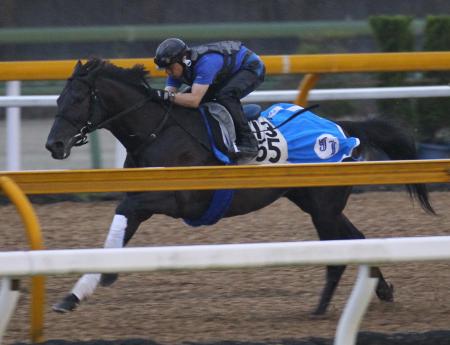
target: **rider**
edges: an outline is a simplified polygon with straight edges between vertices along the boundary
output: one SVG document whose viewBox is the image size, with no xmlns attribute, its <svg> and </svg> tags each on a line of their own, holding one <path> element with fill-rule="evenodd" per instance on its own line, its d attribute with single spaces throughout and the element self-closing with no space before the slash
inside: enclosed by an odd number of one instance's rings
<svg viewBox="0 0 450 345">
<path fill-rule="evenodd" d="M 170 38 L 163 41 L 157 48 L 154 60 L 158 68 L 164 68 L 168 76 L 165 90 L 155 90 L 155 97 L 165 102 L 172 102 L 179 105 L 193 108 L 197 108 L 201 103 L 214 100 L 227 108 L 234 120 L 237 136 L 238 158 L 251 159 L 257 155 L 258 151 L 257 141 L 251 131 L 242 109 L 240 99 L 252 92 L 263 82 L 265 75 L 265 66 L 259 57 L 240 42 L 236 41 L 224 41 L 206 44 L 194 47 L 189 47 L 181 40 L 177 38 Z M 191 86 L 191 93 L 176 93 L 183 83 Z"/>
</svg>

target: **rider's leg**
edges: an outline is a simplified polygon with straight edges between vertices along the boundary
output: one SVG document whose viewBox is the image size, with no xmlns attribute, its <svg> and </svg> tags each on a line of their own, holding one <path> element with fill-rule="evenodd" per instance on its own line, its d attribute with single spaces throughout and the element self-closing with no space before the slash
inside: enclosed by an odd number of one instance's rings
<svg viewBox="0 0 450 345">
<path fill-rule="evenodd" d="M 258 149 L 257 140 L 251 131 L 247 120 L 244 115 L 240 101 L 241 98 L 244 97 L 256 88 L 261 82 L 261 78 L 252 71 L 246 70 L 242 70 L 235 74 L 216 94 L 216 100 L 223 105 L 229 110 L 235 124 L 237 137 L 237 145 L 240 152 L 239 154 L 240 158 L 251 159 L 257 155 Z"/>
<path fill-rule="evenodd" d="M 231 115 L 236 129 L 236 136 L 237 140 L 236 144 L 239 150 L 238 155 L 239 158 L 247 159 L 251 159 L 255 157 L 258 152 L 258 148 L 257 141 L 252 132 L 243 112 L 242 107 L 239 100 L 235 98 L 231 97 L 221 97 L 216 100 L 227 108 Z"/>
</svg>

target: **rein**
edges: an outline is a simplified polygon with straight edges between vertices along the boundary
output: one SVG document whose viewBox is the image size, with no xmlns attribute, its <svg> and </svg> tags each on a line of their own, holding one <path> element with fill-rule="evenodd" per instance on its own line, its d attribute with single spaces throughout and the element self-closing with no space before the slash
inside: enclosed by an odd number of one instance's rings
<svg viewBox="0 0 450 345">
<path fill-rule="evenodd" d="M 104 108 L 99 103 L 100 98 L 97 94 L 95 86 L 88 83 L 86 83 L 89 87 L 91 100 L 89 114 L 89 119 L 86 123 L 72 139 L 76 142 L 72 145 L 77 146 L 81 146 L 88 143 L 87 133 L 88 134 L 98 129 L 103 128 L 112 122 L 128 114 L 138 110 L 153 99 L 150 97 L 145 97 L 137 103 L 105 120 L 95 125 L 91 121 L 95 114 L 93 108 L 97 103 L 100 108 Z M 170 116 L 170 112 L 172 108 L 172 104 L 170 104 L 166 110 L 160 124 L 145 138 L 143 142 L 135 151 L 136 152 L 141 150 L 144 145 L 152 142 L 155 140 L 166 124 Z M 58 116 L 63 118 L 73 126 L 76 127 L 78 126 L 70 119 L 58 113 Z M 151 88 L 144 79 L 144 85 L 146 89 Z"/>
<path fill-rule="evenodd" d="M 91 132 L 98 129 L 103 128 L 109 123 L 118 119 L 125 115 L 140 109 L 142 107 L 148 102 L 152 99 L 150 97 L 146 97 L 139 102 L 128 108 L 122 111 L 108 119 L 101 122 L 95 126 L 91 126 L 91 129 L 88 131 Z M 96 99 L 98 99 L 98 95 L 95 95 Z"/>
<path fill-rule="evenodd" d="M 170 112 L 172 108 L 172 103 L 170 103 L 164 114 L 163 119 L 155 130 L 149 134 L 137 148 L 130 153 L 133 155 L 137 155 L 145 146 L 146 145 L 151 143 L 155 140 L 166 124 L 170 116 Z"/>
</svg>

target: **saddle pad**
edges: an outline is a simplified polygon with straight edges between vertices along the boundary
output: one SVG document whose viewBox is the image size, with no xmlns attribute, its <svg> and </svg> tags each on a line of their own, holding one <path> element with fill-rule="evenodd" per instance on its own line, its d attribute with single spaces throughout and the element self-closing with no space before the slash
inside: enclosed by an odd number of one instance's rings
<svg viewBox="0 0 450 345">
<path fill-rule="evenodd" d="M 292 163 L 309 163 L 332 162 L 339 162 L 348 157 L 351 157 L 353 149 L 360 145 L 359 138 L 347 137 L 340 126 L 331 121 L 316 115 L 310 111 L 306 111 L 285 124 L 278 129 L 284 137 L 287 144 L 287 162 Z M 272 106 L 261 113 L 261 115 L 267 122 L 268 129 L 271 123 L 274 128 L 282 123 L 295 113 L 303 108 L 297 105 L 286 103 L 280 103 Z M 282 159 L 282 155 L 278 155 L 279 148 L 267 146 L 267 150 L 273 153 L 268 153 L 268 155 L 272 154 L 272 163 L 283 163 Z M 277 161 L 278 156 L 281 158 Z"/>
<path fill-rule="evenodd" d="M 185 218 L 183 219 L 186 224 L 195 227 L 206 225 L 211 225 L 217 223 L 224 215 L 229 208 L 233 199 L 235 190 L 226 190 L 218 190 L 214 191 L 209 206 L 202 215 L 197 219 L 189 219 Z M 231 159 L 224 153 L 218 149 L 214 140 L 211 128 L 207 119 L 204 108 L 200 108 L 200 112 L 205 126 L 207 130 L 208 137 L 213 153 L 218 160 L 227 165 L 232 163 Z"/>
<path fill-rule="evenodd" d="M 195 227 L 206 225 L 212 225 L 218 222 L 224 215 L 229 208 L 233 199 L 235 190 L 216 190 L 214 192 L 208 208 L 200 218 L 196 219 L 189 219 L 185 218 L 183 219 L 186 224 Z"/>
</svg>

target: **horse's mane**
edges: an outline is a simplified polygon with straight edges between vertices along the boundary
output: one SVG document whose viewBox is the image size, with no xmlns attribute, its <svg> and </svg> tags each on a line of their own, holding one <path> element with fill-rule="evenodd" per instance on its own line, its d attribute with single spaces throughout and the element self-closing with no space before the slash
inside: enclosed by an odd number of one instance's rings
<svg viewBox="0 0 450 345">
<path fill-rule="evenodd" d="M 91 58 L 84 64 L 78 69 L 74 72 L 74 77 L 77 76 L 81 77 L 95 73 L 97 77 L 100 75 L 125 82 L 129 84 L 133 84 L 137 86 L 142 86 L 142 81 L 146 79 L 149 75 L 149 73 L 144 66 L 139 64 L 134 66 L 130 68 L 125 68 L 119 67 L 106 60 L 98 58 Z"/>
</svg>

